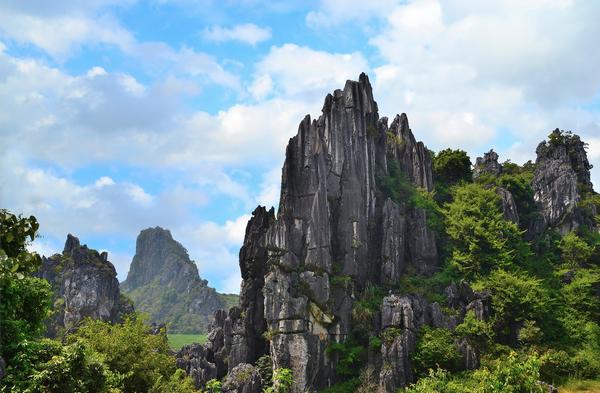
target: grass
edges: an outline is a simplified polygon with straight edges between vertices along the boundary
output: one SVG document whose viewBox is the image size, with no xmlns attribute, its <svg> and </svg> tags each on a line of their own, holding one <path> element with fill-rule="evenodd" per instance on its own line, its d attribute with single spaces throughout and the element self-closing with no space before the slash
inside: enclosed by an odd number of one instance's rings
<svg viewBox="0 0 600 393">
<path fill-rule="evenodd" d="M 600 380 L 573 380 L 560 387 L 559 390 L 560 393 L 600 393 Z"/>
<path fill-rule="evenodd" d="M 194 343 L 198 343 L 202 344 L 206 342 L 207 338 L 206 334 L 167 334 L 170 348 L 174 350 L 179 350 L 183 345 Z"/>
</svg>

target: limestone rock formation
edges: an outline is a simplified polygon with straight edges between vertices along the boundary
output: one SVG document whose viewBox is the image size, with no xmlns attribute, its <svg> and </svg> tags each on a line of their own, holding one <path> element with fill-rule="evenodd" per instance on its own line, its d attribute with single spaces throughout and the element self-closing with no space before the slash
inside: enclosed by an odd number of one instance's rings
<svg viewBox="0 0 600 393">
<path fill-rule="evenodd" d="M 171 231 L 158 227 L 142 230 L 136 241 L 136 253 L 131 264 L 127 278 L 121 285 L 122 289 L 133 301 L 138 311 L 149 313 L 151 323 L 167 323 L 169 331 L 180 333 L 192 333 L 206 331 L 214 312 L 219 309 L 225 307 L 225 302 L 215 289 L 209 287 L 207 281 L 200 278 L 195 263 L 191 261 L 185 248 L 172 238 Z"/>
<path fill-rule="evenodd" d="M 397 280 L 409 266 L 419 272 L 430 273 L 439 264 L 435 233 L 427 226 L 427 212 L 412 206 L 408 200 L 402 200 L 387 194 L 382 184 L 391 177 L 404 177 L 409 186 L 432 190 L 431 158 L 424 144 L 416 141 L 409 127 L 406 115 L 396 116 L 389 127 L 387 118 L 380 118 L 367 76 L 362 73 L 358 82 L 348 81 L 343 90 L 338 90 L 326 97 L 321 116 L 313 121 L 308 115 L 300 124 L 298 134 L 289 141 L 283 170 L 281 195 L 277 221 L 268 229 L 269 271 L 265 279 L 265 315 L 269 332 L 273 335 L 271 342 L 271 356 L 275 366 L 293 369 L 295 382 L 294 391 L 322 388 L 336 381 L 335 362 L 326 355 L 325 348 L 331 343 L 345 338 L 352 330 L 351 308 L 354 301 L 365 288 L 366 283 L 379 284 Z M 318 281 L 333 283 L 336 276 L 349 278 L 354 284 L 345 289 L 313 283 Z M 310 287 L 319 287 L 320 293 L 315 293 Z"/>
<path fill-rule="evenodd" d="M 503 170 L 502 165 L 498 161 L 499 155 L 492 149 L 481 157 L 476 158 L 476 162 L 474 167 L 473 176 L 475 179 L 479 177 L 484 174 L 493 176 L 497 176 L 501 174 Z"/>
<path fill-rule="evenodd" d="M 202 387 L 211 377 L 225 378 L 235 392 L 253 388 L 257 374 L 252 367 L 262 355 L 270 354 L 273 368 L 290 368 L 293 373 L 292 393 L 317 392 L 345 379 L 338 367 L 341 355 L 330 348 L 356 338 L 356 331 L 362 329 L 367 336 L 386 338 L 379 349 L 361 341 L 367 352 L 370 390 L 382 393 L 395 392 L 413 381 L 411 355 L 418 343 L 418 331 L 424 326 L 454 330 L 470 310 L 478 320 L 490 319 L 490 292 L 475 292 L 464 282 L 453 283 L 444 290 L 446 308 L 421 296 L 406 294 L 400 283 L 404 274 L 430 275 L 439 267 L 438 237 L 429 222 L 428 212 L 415 204 L 416 187 L 429 192 L 433 189 L 431 158 L 428 150 L 411 132 L 406 115 L 397 115 L 389 125 L 387 117 L 380 118 L 367 75 L 361 74 L 359 81 L 347 81 L 343 90 L 336 90 L 325 98 L 321 116 L 316 120 L 307 115 L 300 123 L 297 134 L 288 143 L 282 173 L 280 202 L 276 218 L 273 209 L 257 208 L 247 226 L 239 261 L 243 279 L 239 306 L 216 312 L 207 344 L 183 348 L 178 354 L 178 364 L 192 376 L 197 387 Z M 566 221 L 571 229 L 581 218 L 575 207 L 580 196 L 591 191 L 589 168 L 582 143 L 567 138 L 556 145 L 539 147 L 537 167 L 533 186 L 543 215 L 542 226 L 558 228 Z M 493 149 L 477 160 L 475 176 L 498 176 L 504 172 Z M 454 341 L 465 370 L 479 367 L 479 354 L 470 341 L 464 338 Z M 514 196 L 506 188 L 496 187 L 505 218 L 518 224 L 519 216 Z M 565 208 L 557 198 L 564 190 L 568 196 Z M 240 374 L 248 377 L 245 384 L 232 384 Z"/>
<path fill-rule="evenodd" d="M 54 305 L 58 311 L 49 323 L 48 335 L 54 337 L 77 326 L 80 321 L 87 317 L 113 322 L 120 321 L 123 315 L 134 310 L 131 303 L 121 295 L 115 269 L 109 260 L 106 252 L 100 253 L 84 245 L 80 245 L 79 239 L 70 234 L 68 234 L 63 253 L 48 258 L 44 258 L 38 276 L 47 280 L 51 283 L 55 297 Z"/>
<path fill-rule="evenodd" d="M 501 198 L 502 209 L 505 219 L 513 222 L 519 225 L 519 215 L 516 203 L 512 194 L 509 190 L 501 187 L 497 187 L 496 192 Z"/>
<path fill-rule="evenodd" d="M 227 376 L 223 384 L 223 393 L 262 393 L 262 382 L 261 377 L 257 369 L 252 365 L 245 363 L 241 363 L 231 370 Z"/>
<path fill-rule="evenodd" d="M 541 212 L 541 217 L 533 223 L 532 232 L 538 234 L 549 228 L 556 230 L 563 235 L 583 225 L 590 227 L 594 225 L 590 219 L 586 217 L 578 206 L 583 196 L 594 192 L 590 178 L 590 166 L 584 144 L 578 136 L 562 132 L 557 129 L 550 135 L 549 141 L 544 141 L 539 144 L 536 150 L 536 168 L 532 185 L 534 192 L 534 198 Z"/>
<path fill-rule="evenodd" d="M 298 134 L 289 141 L 282 173 L 282 188 L 277 220 L 273 211 L 258 207 L 246 229 L 246 237 L 240 255 L 240 265 L 244 279 L 239 307 L 215 314 L 215 322 L 202 358 L 196 362 L 201 369 L 187 372 L 193 375 L 206 375 L 215 367 L 219 377 L 243 363 L 251 363 L 269 350 L 275 368 L 284 367 L 292 369 L 294 376 L 293 392 L 312 391 L 330 386 L 339 380 L 336 371 L 336 358 L 328 355 L 325 348 L 332 343 L 345 340 L 353 330 L 352 305 L 369 286 L 396 282 L 407 268 L 428 275 L 439 265 L 436 233 L 429 227 L 426 211 L 416 207 L 405 194 L 416 187 L 432 190 L 431 156 L 425 146 L 414 139 L 405 114 L 396 116 L 389 126 L 387 118 L 380 118 L 368 78 L 363 73 L 357 81 L 348 81 L 345 87 L 326 97 L 321 116 L 314 121 L 308 116 L 300 123 Z M 434 307 L 437 322 L 443 319 L 439 308 Z M 199 387 L 207 381 L 204 377 L 195 379 Z M 408 348 L 402 347 L 403 354 L 409 354 Z M 400 386 L 397 381 L 389 386 Z"/>
</svg>

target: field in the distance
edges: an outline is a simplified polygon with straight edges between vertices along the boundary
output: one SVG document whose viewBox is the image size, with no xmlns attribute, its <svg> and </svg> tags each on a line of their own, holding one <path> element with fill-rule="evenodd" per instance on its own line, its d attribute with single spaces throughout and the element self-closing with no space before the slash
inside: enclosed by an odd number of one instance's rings
<svg viewBox="0 0 600 393">
<path fill-rule="evenodd" d="M 167 334 L 170 348 L 174 350 L 178 350 L 184 345 L 194 343 L 198 343 L 202 344 L 206 342 L 207 338 L 206 334 Z"/>
</svg>

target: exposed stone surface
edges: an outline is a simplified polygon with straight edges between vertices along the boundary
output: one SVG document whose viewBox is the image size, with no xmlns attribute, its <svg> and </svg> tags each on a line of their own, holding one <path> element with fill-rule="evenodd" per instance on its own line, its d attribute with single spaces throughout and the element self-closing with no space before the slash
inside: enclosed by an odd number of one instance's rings
<svg viewBox="0 0 600 393">
<path fill-rule="evenodd" d="M 254 364 L 260 356 L 269 353 L 269 346 L 267 341 L 264 337 L 267 327 L 264 315 L 265 302 L 263 293 L 265 277 L 267 270 L 267 251 L 265 247 L 265 235 L 269 226 L 274 220 L 274 210 L 267 211 L 264 207 L 257 207 L 247 225 L 244 242 L 239 254 L 240 267 L 243 279 L 240 297 L 240 306 L 232 307 L 229 311 L 219 310 L 215 312 L 207 342 L 201 351 L 196 349 L 192 352 L 182 350 L 177 355 L 179 367 L 184 368 L 193 379 L 195 384 L 198 388 L 203 387 L 208 380 L 215 377 L 222 378 L 237 366 L 244 363 Z M 186 360 L 190 358 L 197 359 L 190 363 Z"/>
<path fill-rule="evenodd" d="M 222 389 L 224 393 L 262 393 L 262 382 L 261 377 L 257 369 L 252 365 L 245 363 L 241 363 L 231 370 L 224 381 Z"/>
<path fill-rule="evenodd" d="M 483 157 L 477 157 L 473 172 L 473 177 L 477 178 L 484 174 L 493 176 L 497 176 L 501 174 L 503 170 L 502 165 L 498 161 L 499 156 L 493 149 L 486 153 L 485 152 Z"/>
<path fill-rule="evenodd" d="M 393 288 L 407 271 L 428 275 L 440 267 L 436 233 L 429 227 L 426 211 L 415 207 L 409 197 L 389 191 L 389 183 L 395 186 L 403 182 L 427 190 L 433 190 L 431 159 L 425 146 L 414 139 L 405 114 L 396 116 L 388 127 L 388 118 L 380 118 L 367 76 L 363 74 L 358 81 L 348 81 L 343 90 L 337 90 L 326 97 L 321 116 L 315 121 L 308 116 L 300 123 L 297 135 L 290 139 L 282 172 L 282 184 L 278 216 L 262 207 L 257 208 L 248 224 L 240 258 L 243 281 L 239 307 L 216 312 L 208 343 L 191 358 L 184 350 L 178 354 L 178 364 L 194 377 L 196 386 L 202 386 L 212 376 L 222 377 L 255 362 L 258 357 L 269 352 L 274 368 L 284 367 L 293 370 L 293 393 L 319 391 L 342 380 L 336 371 L 338 356 L 325 350 L 331 343 L 346 341 L 354 327 L 353 309 L 364 294 L 373 286 Z M 489 318 L 489 294 L 474 292 L 466 283 L 456 283 L 446 288 L 447 306 L 455 310 L 447 316 L 438 303 L 429 303 L 422 296 L 390 294 L 383 298 L 380 309 L 371 312 L 372 334 L 380 336 L 387 328 L 399 334 L 390 341 L 384 342 L 380 350 L 369 349 L 368 364 L 380 392 L 393 392 L 413 381 L 409 356 L 416 346 L 419 329 L 425 325 L 437 328 L 455 329 L 470 309 L 481 320 Z M 467 340 L 457 340 L 456 345 L 463 358 L 463 368 L 473 368 L 479 365 L 478 354 Z M 500 174 L 502 170 L 497 154 L 492 151 L 479 161 L 480 173 Z M 506 219 L 518 222 L 516 203 L 509 191 L 499 188 Z"/>
<path fill-rule="evenodd" d="M 316 120 L 306 117 L 301 123 L 297 134 L 288 144 L 282 176 L 282 186 L 278 218 L 269 229 L 267 236 L 270 270 L 265 279 L 265 316 L 269 329 L 274 335 L 271 345 L 271 356 L 276 366 L 294 370 L 295 392 L 323 388 L 335 381 L 335 361 L 325 354 L 325 348 L 332 340 L 349 334 L 352 328 L 351 307 L 356 292 L 360 293 L 366 281 L 376 284 L 396 281 L 408 266 L 424 274 L 433 271 L 439 262 L 435 233 L 427 226 L 427 216 L 423 210 L 413 208 L 408 201 L 393 201 L 379 189 L 378 180 L 388 175 L 389 161 L 394 161 L 411 184 L 428 190 L 432 189 L 431 159 L 425 145 L 416 141 L 409 127 L 406 115 L 396 116 L 388 128 L 386 117 L 380 119 L 368 79 L 363 73 L 358 82 L 348 81 L 343 90 L 338 90 L 326 97 L 321 116 Z M 332 280 L 336 274 L 349 277 L 357 284 L 341 290 L 324 285 L 315 293 L 315 277 L 328 277 Z"/>
<path fill-rule="evenodd" d="M 176 353 L 176 363 L 177 367 L 183 369 L 192 379 L 196 388 L 202 388 L 206 382 L 217 377 L 217 368 L 214 362 L 212 350 L 209 349 L 199 344 L 190 344 L 183 347 Z"/>
<path fill-rule="evenodd" d="M 590 166 L 584 144 L 578 137 L 563 134 L 557 129 L 551 135 L 550 141 L 544 141 L 539 144 L 536 150 L 536 168 L 532 185 L 534 192 L 534 198 L 541 212 L 541 217 L 532 224 L 532 232 L 538 234 L 549 228 L 556 230 L 563 235 L 577 228 L 582 225 L 593 226 L 592 222 L 583 215 L 578 206 L 583 194 L 592 192 L 592 186 L 590 178 Z"/>
<path fill-rule="evenodd" d="M 415 350 L 417 343 L 417 335 L 420 328 L 425 325 L 437 328 L 453 329 L 463 318 L 467 310 L 474 309 L 476 315 L 487 317 L 487 308 L 486 295 L 474 292 L 466 284 L 462 283 L 458 285 L 452 284 L 446 291 L 448 303 L 456 310 L 457 316 L 449 317 L 442 313 L 440 306 L 436 303 L 430 304 L 420 295 L 407 295 L 403 296 L 392 294 L 384 298 L 381 310 L 381 326 L 382 330 L 393 328 L 400 332 L 391 342 L 384 342 L 381 349 L 381 364 L 379 376 L 379 393 L 392 393 L 414 381 L 411 369 L 410 355 Z M 457 349 L 462 356 L 462 364 L 465 369 L 473 369 L 479 367 L 479 357 L 473 346 L 465 339 L 455 341 Z"/>
<path fill-rule="evenodd" d="M 519 223 L 519 216 L 516 203 L 513 196 L 511 192 L 506 189 L 501 187 L 497 187 L 496 192 L 501 198 L 502 207 L 504 218 L 517 224 Z"/>
<path fill-rule="evenodd" d="M 114 266 L 109 262 L 107 252 L 100 253 L 84 245 L 80 245 L 79 239 L 69 233 L 62 254 L 57 254 L 49 258 L 44 258 L 38 276 L 48 280 L 52 286 L 55 298 L 54 302 L 56 313 L 48 325 L 48 335 L 54 337 L 77 326 L 80 321 L 87 317 L 112 322 L 120 321 L 123 315 L 134 310 L 129 301 L 121 296 Z"/>
<path fill-rule="evenodd" d="M 191 333 L 201 331 L 207 331 L 213 312 L 226 306 L 221 296 L 212 288 L 208 287 L 208 282 L 200 278 L 196 264 L 190 259 L 186 250 L 179 242 L 175 241 L 169 231 L 159 227 L 144 229 L 138 236 L 136 243 L 136 253 L 131 264 L 127 278 L 121 285 L 122 290 L 131 298 L 138 310 L 149 314 L 151 322 L 159 324 L 164 323 L 169 323 L 170 332 Z"/>
</svg>

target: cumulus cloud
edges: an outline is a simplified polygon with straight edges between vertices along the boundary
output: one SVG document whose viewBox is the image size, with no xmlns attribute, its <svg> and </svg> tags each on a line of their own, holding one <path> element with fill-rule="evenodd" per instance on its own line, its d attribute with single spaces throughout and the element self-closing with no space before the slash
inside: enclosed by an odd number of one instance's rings
<svg viewBox="0 0 600 393">
<path fill-rule="evenodd" d="M 286 44 L 281 46 L 273 46 L 264 58 L 256 64 L 256 74 L 253 86 L 253 92 L 261 92 L 273 90 L 273 93 L 287 97 L 295 97 L 300 98 L 308 102 L 313 101 L 322 102 L 324 94 L 338 88 L 342 88 L 347 79 L 356 79 L 361 72 L 368 72 L 370 67 L 366 59 L 360 52 L 344 53 L 331 53 L 312 49 L 308 47 L 294 44 Z M 266 84 L 268 88 L 266 88 L 261 84 Z"/>
<path fill-rule="evenodd" d="M 111 16 L 100 11 L 105 7 L 116 3 L 111 1 L 71 2 L 64 1 L 52 2 L 52 6 L 46 2 L 8 1 L 0 4 L 0 34 L 23 44 L 33 44 L 55 57 L 64 58 L 80 47 L 84 43 L 96 44 L 101 43 L 114 45 L 124 51 L 129 50 L 135 43 L 134 37 Z"/>
<path fill-rule="evenodd" d="M 230 41 L 236 41 L 248 44 L 253 46 L 260 42 L 268 40 L 271 36 L 271 32 L 269 28 L 263 28 L 251 23 L 241 24 L 228 28 L 220 26 L 206 27 L 202 33 L 203 38 L 207 40 L 220 43 Z"/>
</svg>

